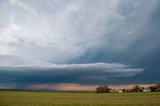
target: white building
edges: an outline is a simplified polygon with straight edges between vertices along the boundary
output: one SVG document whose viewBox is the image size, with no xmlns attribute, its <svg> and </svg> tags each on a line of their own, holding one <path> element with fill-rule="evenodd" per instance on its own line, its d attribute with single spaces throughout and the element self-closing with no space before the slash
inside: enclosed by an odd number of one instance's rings
<svg viewBox="0 0 160 106">
<path fill-rule="evenodd" d="M 141 91 L 144 92 L 151 92 L 151 89 L 147 88 L 145 88 Z"/>
<path fill-rule="evenodd" d="M 110 89 L 110 91 L 108 92 L 113 93 L 123 93 L 123 91 L 122 90 Z"/>
</svg>

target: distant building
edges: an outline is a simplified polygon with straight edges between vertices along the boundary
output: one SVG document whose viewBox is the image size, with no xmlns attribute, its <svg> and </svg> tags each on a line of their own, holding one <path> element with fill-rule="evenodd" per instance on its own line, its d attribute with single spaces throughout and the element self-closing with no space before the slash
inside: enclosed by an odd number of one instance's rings
<svg viewBox="0 0 160 106">
<path fill-rule="evenodd" d="M 112 93 L 116 93 L 118 92 L 114 89 L 110 89 L 109 92 Z"/>
<path fill-rule="evenodd" d="M 151 89 L 147 88 L 145 88 L 141 91 L 144 92 L 151 92 Z"/>
<path fill-rule="evenodd" d="M 109 92 L 112 93 L 123 93 L 123 91 L 122 90 L 110 89 Z"/>
<path fill-rule="evenodd" d="M 123 91 L 122 90 L 118 90 L 118 93 L 123 93 Z"/>
</svg>

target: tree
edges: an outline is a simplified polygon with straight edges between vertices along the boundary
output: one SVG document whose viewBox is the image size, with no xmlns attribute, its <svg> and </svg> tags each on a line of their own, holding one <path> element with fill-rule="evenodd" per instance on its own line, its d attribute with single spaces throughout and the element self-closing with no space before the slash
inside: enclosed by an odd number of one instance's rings
<svg viewBox="0 0 160 106">
<path fill-rule="evenodd" d="M 143 87 L 140 87 L 140 92 L 144 92 L 142 91 L 146 88 Z"/>
<path fill-rule="evenodd" d="M 141 87 L 137 85 L 136 84 L 133 88 L 133 91 L 136 92 L 140 92 Z"/>
<path fill-rule="evenodd" d="M 101 87 L 97 87 L 96 90 L 97 93 L 105 93 L 109 92 L 109 90 L 108 86 L 99 86 Z"/>
<path fill-rule="evenodd" d="M 160 84 L 156 84 L 155 86 L 156 88 L 160 88 Z"/>
<path fill-rule="evenodd" d="M 159 92 L 160 90 L 160 84 L 156 84 L 155 87 L 157 92 Z"/>
<path fill-rule="evenodd" d="M 152 91 L 150 92 L 155 92 L 156 91 L 156 87 L 154 86 L 149 86 L 151 87 L 147 87 Z"/>
</svg>

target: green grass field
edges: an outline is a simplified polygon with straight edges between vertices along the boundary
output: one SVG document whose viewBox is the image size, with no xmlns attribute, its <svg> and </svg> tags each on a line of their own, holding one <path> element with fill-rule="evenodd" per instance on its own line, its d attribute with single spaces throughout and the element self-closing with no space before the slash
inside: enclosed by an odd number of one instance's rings
<svg viewBox="0 0 160 106">
<path fill-rule="evenodd" d="M 100 94 L 102 93 L 86 92 L 52 92 L 32 91 L 24 91 L 0 90 L 0 106 L 107 106 L 105 105 L 110 106 L 160 106 L 160 92 L 148 93 L 106 93 Z"/>
</svg>

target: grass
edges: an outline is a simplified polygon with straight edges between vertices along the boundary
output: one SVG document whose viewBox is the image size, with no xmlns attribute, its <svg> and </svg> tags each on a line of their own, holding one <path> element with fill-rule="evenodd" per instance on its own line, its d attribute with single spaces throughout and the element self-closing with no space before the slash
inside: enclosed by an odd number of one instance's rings
<svg viewBox="0 0 160 106">
<path fill-rule="evenodd" d="M 105 105 L 110 106 L 160 106 L 160 92 L 148 93 L 106 93 L 100 94 L 102 93 L 86 92 L 53 92 L 33 91 L 20 91 L 4 90 L 0 90 L 0 106 L 107 106 Z"/>
</svg>

